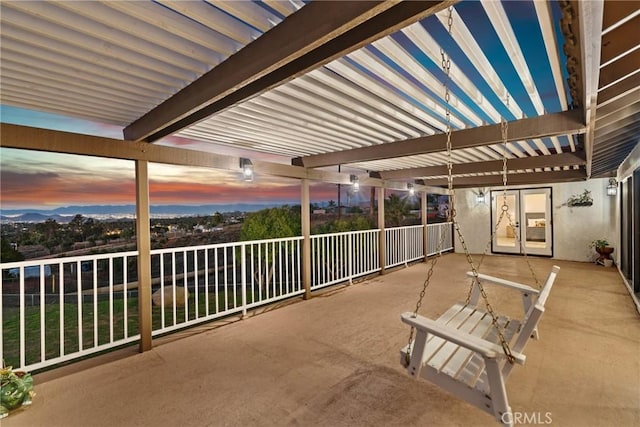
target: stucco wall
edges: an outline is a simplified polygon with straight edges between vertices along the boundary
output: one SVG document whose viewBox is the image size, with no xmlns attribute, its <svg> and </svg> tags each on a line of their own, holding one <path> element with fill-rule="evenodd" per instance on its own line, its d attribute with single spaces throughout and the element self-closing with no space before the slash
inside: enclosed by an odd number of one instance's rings
<svg viewBox="0 0 640 427">
<path fill-rule="evenodd" d="M 585 182 L 562 183 L 542 186 L 552 188 L 553 234 L 553 258 L 577 261 L 592 261 L 596 253 L 588 246 L 592 240 L 604 238 L 608 240 L 615 249 L 618 245 L 618 235 L 616 218 L 618 197 L 606 196 L 607 179 L 592 179 Z M 491 233 L 489 201 L 480 205 L 476 200 L 478 189 L 456 189 L 456 215 L 469 249 L 472 253 L 483 253 Z M 565 203 L 571 195 L 581 194 L 585 189 L 590 190 L 594 201 L 591 207 L 568 207 Z M 462 248 L 456 238 L 456 252 L 462 252 Z M 534 186 L 511 187 L 512 188 L 537 188 Z M 491 188 L 482 188 L 487 194 Z"/>
</svg>

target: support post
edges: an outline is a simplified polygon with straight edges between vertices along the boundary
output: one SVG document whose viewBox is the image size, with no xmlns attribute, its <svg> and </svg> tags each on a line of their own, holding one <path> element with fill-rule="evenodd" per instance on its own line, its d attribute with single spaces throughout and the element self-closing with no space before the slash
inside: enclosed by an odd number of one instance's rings
<svg viewBox="0 0 640 427">
<path fill-rule="evenodd" d="M 310 232 L 310 208 L 309 185 L 309 179 L 301 179 L 301 227 L 303 240 L 302 251 L 302 278 L 305 291 L 304 295 L 304 299 L 307 300 L 311 298 L 311 255 Z"/>
<path fill-rule="evenodd" d="M 378 207 L 378 215 L 377 219 L 379 232 L 379 256 L 380 274 L 384 274 L 386 267 L 386 250 L 387 252 L 386 243 L 385 223 L 384 200 L 385 192 L 383 187 L 378 187 L 376 188 Z"/>
<path fill-rule="evenodd" d="M 151 350 L 152 346 L 152 318 L 151 307 L 152 303 L 151 292 L 151 257 L 149 204 L 148 170 L 148 161 L 144 160 L 136 160 L 135 164 L 136 178 L 136 231 L 138 255 L 138 309 L 140 338 L 139 347 L 140 352 Z"/>
<path fill-rule="evenodd" d="M 428 256 L 428 229 L 427 224 L 428 226 L 427 219 L 427 195 L 426 191 L 421 191 L 421 221 L 423 228 L 423 248 L 424 262 L 427 262 Z"/>
</svg>

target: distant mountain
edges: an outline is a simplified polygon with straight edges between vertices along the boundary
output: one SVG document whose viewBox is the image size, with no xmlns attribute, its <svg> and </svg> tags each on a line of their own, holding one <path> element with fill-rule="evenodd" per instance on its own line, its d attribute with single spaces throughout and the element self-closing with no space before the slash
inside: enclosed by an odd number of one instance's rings
<svg viewBox="0 0 640 427">
<path fill-rule="evenodd" d="M 61 207 L 49 210 L 41 209 L 0 209 L 0 220 L 4 222 L 8 221 L 21 222 L 43 222 L 48 219 L 53 219 L 61 223 L 69 222 L 76 214 L 102 219 L 107 218 L 130 218 L 135 216 L 135 205 L 93 205 L 89 206 L 71 206 Z M 202 216 L 211 215 L 217 212 L 252 212 L 280 205 L 284 203 L 254 204 L 237 203 L 231 204 L 183 205 L 151 205 L 150 212 L 152 217 L 189 216 Z"/>
<path fill-rule="evenodd" d="M 52 219 L 60 223 L 66 223 L 70 222 L 73 216 L 64 216 L 55 214 L 51 215 L 46 214 L 29 212 L 24 214 L 8 217 L 4 215 L 0 216 L 0 221 L 5 222 L 5 221 L 24 222 L 44 222 L 48 219 Z"/>
</svg>

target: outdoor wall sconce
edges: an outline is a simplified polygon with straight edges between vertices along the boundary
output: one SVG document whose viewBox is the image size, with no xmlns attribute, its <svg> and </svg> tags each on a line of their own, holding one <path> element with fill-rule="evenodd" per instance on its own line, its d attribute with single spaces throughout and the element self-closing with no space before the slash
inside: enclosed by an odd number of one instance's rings
<svg viewBox="0 0 640 427">
<path fill-rule="evenodd" d="M 242 169 L 242 173 L 244 181 L 248 181 L 249 182 L 253 181 L 254 172 L 253 167 L 253 165 L 250 159 L 244 158 L 240 158 L 240 166 Z"/>
<path fill-rule="evenodd" d="M 608 197 L 609 196 L 616 196 L 617 194 L 617 182 L 615 178 L 610 178 L 606 189 Z"/>
<path fill-rule="evenodd" d="M 477 203 L 485 203 L 486 196 L 483 190 L 480 190 L 476 197 Z"/>
<path fill-rule="evenodd" d="M 410 195 L 413 196 L 415 193 L 415 189 L 413 184 L 412 183 L 408 183 L 407 185 L 407 189 L 408 189 Z"/>
<path fill-rule="evenodd" d="M 350 175 L 350 181 L 352 185 L 353 192 L 358 192 L 359 190 L 359 180 L 357 176 L 355 175 Z"/>
</svg>

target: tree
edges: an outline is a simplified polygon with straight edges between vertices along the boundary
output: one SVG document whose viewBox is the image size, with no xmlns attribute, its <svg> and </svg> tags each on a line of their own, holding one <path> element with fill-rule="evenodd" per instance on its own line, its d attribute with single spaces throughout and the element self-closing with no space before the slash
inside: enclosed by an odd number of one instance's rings
<svg viewBox="0 0 640 427">
<path fill-rule="evenodd" d="M 402 198 L 395 194 L 391 194 L 385 201 L 385 217 L 388 223 L 392 226 L 401 226 L 403 219 L 410 213 L 410 208 L 406 200 Z"/>
<path fill-rule="evenodd" d="M 300 207 L 283 206 L 263 210 L 248 214 L 242 225 L 240 236 L 241 241 L 259 240 L 300 236 L 301 234 L 301 224 Z M 274 271 L 274 266 L 271 261 L 278 258 L 278 251 L 281 246 L 274 247 L 267 245 L 261 255 L 260 260 L 263 266 L 262 271 L 255 270 L 257 275 L 257 281 L 265 286 L 270 280 Z M 253 262 L 257 264 L 259 260 L 254 256 Z"/>
<path fill-rule="evenodd" d="M 0 262 L 3 263 L 20 261 L 24 261 L 24 256 L 19 252 L 12 247 L 7 241 L 8 240 L 4 239 L 0 239 Z"/>
<path fill-rule="evenodd" d="M 242 226 L 240 237 L 241 240 L 257 240 L 299 236 L 301 233 L 301 227 L 300 210 L 289 206 L 282 206 L 263 210 L 248 214 Z"/>
</svg>

